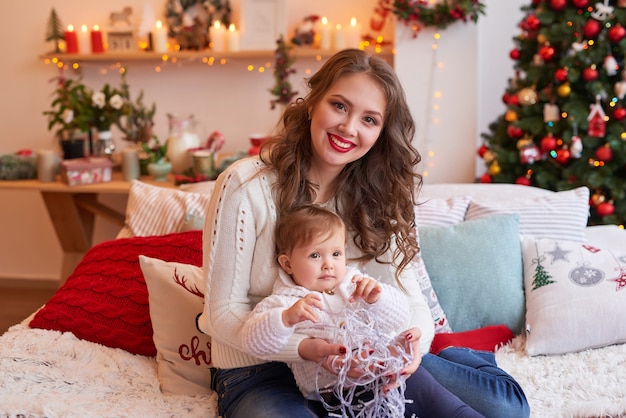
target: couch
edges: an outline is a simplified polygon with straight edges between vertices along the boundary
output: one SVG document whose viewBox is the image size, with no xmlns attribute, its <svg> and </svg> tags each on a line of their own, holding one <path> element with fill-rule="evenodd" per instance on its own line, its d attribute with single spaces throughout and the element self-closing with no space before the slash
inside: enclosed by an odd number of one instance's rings
<svg viewBox="0 0 626 418">
<path fill-rule="evenodd" d="M 520 382 L 529 400 L 533 417 L 597 417 L 626 415 L 626 232 L 616 226 L 587 226 L 589 192 L 585 187 L 559 193 L 525 186 L 493 184 L 425 184 L 416 209 L 422 252 L 416 266 L 421 270 L 420 285 L 429 304 L 437 332 L 433 347 L 451 344 L 493 350 L 500 365 Z M 202 262 L 201 246 L 204 212 L 214 185 L 210 182 L 192 184 L 180 189 L 165 189 L 134 181 L 129 195 L 125 225 L 117 238 L 94 246 L 54 296 L 40 309 L 0 337 L 0 417 L 169 416 L 216 417 L 216 396 L 208 388 L 210 357 L 210 338 L 195 329 L 195 317 L 202 309 L 205 287 L 200 274 Z"/>
</svg>

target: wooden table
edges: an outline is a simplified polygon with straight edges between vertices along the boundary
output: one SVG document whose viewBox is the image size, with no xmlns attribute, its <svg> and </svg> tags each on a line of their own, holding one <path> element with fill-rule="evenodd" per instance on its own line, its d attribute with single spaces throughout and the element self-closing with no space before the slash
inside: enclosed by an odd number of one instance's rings
<svg viewBox="0 0 626 418">
<path fill-rule="evenodd" d="M 123 180 L 120 172 L 114 172 L 112 181 L 88 185 L 68 186 L 58 178 L 56 182 L 44 183 L 37 180 L 0 180 L 0 189 L 8 189 L 40 192 L 63 252 L 63 258 L 61 274 L 61 280 L 65 280 L 78 264 L 84 255 L 91 247 L 96 216 L 100 216 L 122 227 L 124 224 L 125 214 L 111 208 L 98 201 L 98 194 L 107 194 L 128 195 L 131 183 Z M 163 187 L 176 187 L 172 178 L 166 182 L 156 182 L 147 176 L 140 179 L 144 182 Z"/>
</svg>

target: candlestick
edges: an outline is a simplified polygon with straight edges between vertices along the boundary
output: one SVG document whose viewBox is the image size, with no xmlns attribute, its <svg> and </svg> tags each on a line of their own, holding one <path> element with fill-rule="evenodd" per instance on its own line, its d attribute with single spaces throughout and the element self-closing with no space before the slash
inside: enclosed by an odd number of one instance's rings
<svg viewBox="0 0 626 418">
<path fill-rule="evenodd" d="M 94 25 L 91 32 L 91 49 L 92 53 L 100 53 L 104 52 L 103 38 L 102 33 L 98 25 Z"/>
<path fill-rule="evenodd" d="M 77 34 L 74 30 L 73 25 L 69 24 L 66 31 L 64 32 L 64 36 L 66 47 L 66 53 L 78 53 L 78 41 Z"/>
<path fill-rule="evenodd" d="M 224 49 L 224 27 L 222 26 L 220 21 L 215 21 L 213 27 L 211 27 L 210 31 L 211 47 L 213 51 L 218 52 L 222 52 Z"/>
<path fill-rule="evenodd" d="M 163 27 L 161 20 L 157 20 L 154 28 L 151 33 L 152 48 L 155 52 L 159 53 L 163 53 L 167 52 L 167 31 L 165 27 Z"/>
<path fill-rule="evenodd" d="M 236 52 L 240 50 L 240 38 L 239 33 L 236 29 L 235 25 L 231 23 L 229 26 L 228 34 L 228 50 L 231 52 Z"/>
<path fill-rule="evenodd" d="M 78 34 L 78 49 L 81 54 L 90 54 L 91 52 L 90 37 L 87 25 L 83 24 L 79 33 Z"/>
<path fill-rule="evenodd" d="M 335 50 L 340 50 L 344 49 L 346 45 L 345 38 L 345 34 L 341 24 L 337 24 L 335 28 L 334 37 L 334 46 Z"/>
<path fill-rule="evenodd" d="M 327 50 L 331 49 L 331 27 L 326 16 L 321 18 L 320 39 L 320 49 Z"/>
<path fill-rule="evenodd" d="M 359 26 L 355 17 L 351 17 L 350 25 L 346 28 L 346 44 L 348 48 L 359 48 L 361 39 L 360 30 L 360 26 Z"/>
</svg>

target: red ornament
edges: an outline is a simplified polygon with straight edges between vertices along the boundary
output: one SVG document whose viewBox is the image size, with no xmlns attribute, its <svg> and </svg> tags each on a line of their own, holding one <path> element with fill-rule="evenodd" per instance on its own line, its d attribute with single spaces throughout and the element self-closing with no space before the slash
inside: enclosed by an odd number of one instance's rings
<svg viewBox="0 0 626 418">
<path fill-rule="evenodd" d="M 563 165 L 567 163 L 570 160 L 571 156 L 570 151 L 567 149 L 559 149 L 556 151 L 556 155 L 555 159 L 558 163 Z"/>
<path fill-rule="evenodd" d="M 613 113 L 614 118 L 620 121 L 626 118 L 626 109 L 621 107 L 617 108 L 616 108 Z"/>
<path fill-rule="evenodd" d="M 523 135 L 524 131 L 520 128 L 514 125 L 509 125 L 507 128 L 507 134 L 508 134 L 510 138 L 515 139 L 519 138 Z"/>
<path fill-rule="evenodd" d="M 591 67 L 590 67 L 583 69 L 583 79 L 588 82 L 596 80 L 598 77 L 598 72 L 595 68 Z"/>
<path fill-rule="evenodd" d="M 561 82 L 562 82 L 566 81 L 568 76 L 568 72 L 566 69 L 562 68 L 558 68 L 555 72 L 555 73 L 554 77 L 556 81 Z"/>
<path fill-rule="evenodd" d="M 542 138 L 541 143 L 541 150 L 543 153 L 547 153 L 557 148 L 557 140 L 551 135 L 549 135 Z"/>
<path fill-rule="evenodd" d="M 575 7 L 580 8 L 584 8 L 588 6 L 589 2 L 589 0 L 572 0 L 572 3 Z"/>
<path fill-rule="evenodd" d="M 551 61 L 555 56 L 556 52 L 554 48 L 550 46 L 544 46 L 540 49 L 539 54 L 544 61 Z"/>
<path fill-rule="evenodd" d="M 604 201 L 598 204 L 595 209 L 597 214 L 602 217 L 606 216 L 611 215 L 614 213 L 615 209 L 614 205 L 612 203 Z"/>
<path fill-rule="evenodd" d="M 618 42 L 625 37 L 626 37 L 626 29 L 622 26 L 618 24 L 618 25 L 612 27 L 608 32 L 608 36 L 611 41 L 611 42 L 616 43 Z"/>
<path fill-rule="evenodd" d="M 613 157 L 612 150 L 608 144 L 605 145 L 600 147 L 595 151 L 595 157 L 599 160 L 605 162 L 611 161 Z"/>
<path fill-rule="evenodd" d="M 522 29 L 525 29 L 530 31 L 534 31 L 538 30 L 541 24 L 540 20 L 534 15 L 530 15 L 522 24 Z"/>
<path fill-rule="evenodd" d="M 583 28 L 583 33 L 585 38 L 590 39 L 595 39 L 599 34 L 601 30 L 601 26 L 599 22 L 595 20 L 591 19 L 590 18 L 585 24 Z"/>
<path fill-rule="evenodd" d="M 509 97 L 509 99 L 508 104 L 511 106 L 518 106 L 520 105 L 519 96 L 516 94 L 514 94 Z"/>
<path fill-rule="evenodd" d="M 482 145 L 478 148 L 477 153 L 481 158 L 483 158 L 484 154 L 490 149 L 485 145 Z"/>
<path fill-rule="evenodd" d="M 527 146 L 522 147 L 519 152 L 520 163 L 525 164 L 533 164 L 541 159 L 541 153 L 538 147 L 534 143 Z"/>
<path fill-rule="evenodd" d="M 492 183 L 493 181 L 493 179 L 491 175 L 487 173 L 484 173 L 480 178 L 480 183 Z"/>
<path fill-rule="evenodd" d="M 531 179 L 525 176 L 521 176 L 516 179 L 515 183 L 520 185 L 529 186 L 531 185 Z"/>
<path fill-rule="evenodd" d="M 550 0 L 550 6 L 553 10 L 558 11 L 562 11 L 567 5 L 567 0 Z"/>
<path fill-rule="evenodd" d="M 509 54 L 510 58 L 514 60 L 518 60 L 521 56 L 521 53 L 519 49 L 515 48 L 511 50 Z"/>
</svg>

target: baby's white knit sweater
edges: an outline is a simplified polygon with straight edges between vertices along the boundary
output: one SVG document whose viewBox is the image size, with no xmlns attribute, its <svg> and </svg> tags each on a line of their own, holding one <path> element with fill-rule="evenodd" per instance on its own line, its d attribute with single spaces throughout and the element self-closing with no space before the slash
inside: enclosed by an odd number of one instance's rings
<svg viewBox="0 0 626 418">
<path fill-rule="evenodd" d="M 203 238 L 203 250 L 204 258 L 203 273 L 207 284 L 204 310 L 198 321 L 199 327 L 212 338 L 211 355 L 213 365 L 218 368 L 229 368 L 250 366 L 270 360 L 284 361 L 289 363 L 304 361 L 298 354 L 298 344 L 308 336 L 295 332 L 277 353 L 260 358 L 246 353 L 242 341 L 241 330 L 251 311 L 260 300 L 270 295 L 279 271 L 274 254 L 274 233 L 276 213 L 272 189 L 277 176 L 265 167 L 257 156 L 234 162 L 217 180 L 207 212 Z M 434 326 L 429 309 L 420 291 L 415 270 L 409 266 L 402 273 L 400 280 L 410 296 L 411 306 L 410 327 L 419 327 L 423 333 L 420 342 L 422 353 L 428 352 L 434 333 Z M 394 269 L 390 264 L 382 264 L 372 261 L 358 266 L 360 270 L 384 283 L 395 286 Z M 359 251 L 353 244 L 352 239 L 348 237 L 347 259 L 354 258 Z"/>
</svg>

